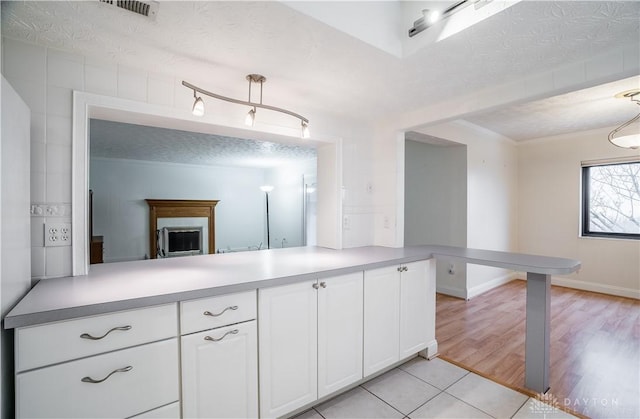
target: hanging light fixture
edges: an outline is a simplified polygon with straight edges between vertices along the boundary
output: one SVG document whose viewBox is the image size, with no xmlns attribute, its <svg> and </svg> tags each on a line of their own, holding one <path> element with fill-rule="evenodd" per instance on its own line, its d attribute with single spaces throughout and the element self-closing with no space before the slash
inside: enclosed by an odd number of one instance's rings
<svg viewBox="0 0 640 419">
<path fill-rule="evenodd" d="M 614 145 L 622 148 L 635 149 L 640 148 L 640 123 L 637 122 L 640 120 L 640 112 L 635 117 L 616 128 L 609 133 L 608 140 Z M 614 96 L 617 98 L 628 98 L 640 106 L 640 89 L 633 89 L 635 90 L 625 91 Z"/>
<path fill-rule="evenodd" d="M 245 124 L 248 126 L 254 126 L 257 108 L 261 108 L 286 114 L 294 117 L 300 120 L 302 129 L 301 134 L 302 138 L 309 138 L 310 136 L 308 119 L 294 112 L 281 108 L 264 104 L 262 101 L 263 85 L 266 81 L 266 77 L 259 74 L 250 74 L 245 77 L 249 83 L 249 93 L 247 101 L 231 98 L 207 91 L 183 80 L 181 85 L 193 90 L 195 99 L 192 111 L 195 116 L 200 116 L 204 115 L 204 103 L 201 98 L 195 94 L 199 93 L 221 100 L 242 105 L 250 106 L 251 108 L 245 118 Z M 252 102 L 251 91 L 252 83 L 260 83 L 260 97 L 259 102 Z"/>
</svg>

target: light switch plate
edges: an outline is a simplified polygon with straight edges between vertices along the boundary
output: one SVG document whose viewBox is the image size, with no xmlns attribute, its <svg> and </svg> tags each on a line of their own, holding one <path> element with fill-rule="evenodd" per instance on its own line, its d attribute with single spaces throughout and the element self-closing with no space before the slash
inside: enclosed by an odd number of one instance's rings
<svg viewBox="0 0 640 419">
<path fill-rule="evenodd" d="M 52 222 L 48 222 L 44 224 L 44 243 L 45 247 L 60 246 L 71 246 L 71 223 Z"/>
</svg>

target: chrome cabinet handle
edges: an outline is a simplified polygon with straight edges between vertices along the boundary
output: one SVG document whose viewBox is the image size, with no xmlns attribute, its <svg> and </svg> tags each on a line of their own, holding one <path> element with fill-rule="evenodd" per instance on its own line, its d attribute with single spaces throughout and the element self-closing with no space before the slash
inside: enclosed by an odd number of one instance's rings
<svg viewBox="0 0 640 419">
<path fill-rule="evenodd" d="M 322 288 L 326 288 L 327 287 L 326 282 L 321 282 L 320 285 Z"/>
<path fill-rule="evenodd" d="M 406 266 L 404 266 L 403 269 L 404 272 L 408 271 L 408 267 Z"/>
<path fill-rule="evenodd" d="M 313 288 L 317 290 L 318 288 L 319 290 L 319 285 L 317 283 L 313 283 L 312 286 Z"/>
<path fill-rule="evenodd" d="M 218 313 L 212 313 L 209 311 L 205 311 L 203 314 L 203 315 L 215 317 L 221 316 L 223 314 L 227 311 L 230 310 L 236 311 L 238 308 L 237 304 L 236 306 L 230 306 L 225 308 L 225 309 Z"/>
<path fill-rule="evenodd" d="M 401 266 L 397 268 L 398 273 L 399 272 L 402 272 L 403 270 L 403 266 L 402 268 Z"/>
<path fill-rule="evenodd" d="M 228 331 L 219 338 L 214 338 L 209 336 L 205 336 L 204 339 L 205 340 L 216 342 L 223 340 L 227 335 L 232 334 L 236 334 L 240 331 L 237 329 L 233 329 L 235 330 Z"/>
<path fill-rule="evenodd" d="M 128 366 L 123 368 L 117 369 L 108 374 L 107 376 L 100 380 L 96 380 L 91 378 L 87 376 L 82 378 L 81 381 L 84 382 L 94 384 L 102 383 L 112 376 L 113 374 L 118 373 L 122 373 L 127 372 L 132 370 L 133 368 L 132 366 Z"/>
<path fill-rule="evenodd" d="M 104 335 L 96 337 L 91 335 L 87 333 L 80 334 L 80 338 L 92 340 L 100 340 L 104 338 L 112 332 L 115 331 L 127 331 L 133 328 L 129 325 L 126 326 L 119 327 L 115 327 L 107 331 Z"/>
</svg>

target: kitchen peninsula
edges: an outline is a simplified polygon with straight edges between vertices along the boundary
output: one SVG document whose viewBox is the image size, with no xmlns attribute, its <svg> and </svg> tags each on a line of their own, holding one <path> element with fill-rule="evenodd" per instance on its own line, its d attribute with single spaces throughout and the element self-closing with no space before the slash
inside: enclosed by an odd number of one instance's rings
<svg viewBox="0 0 640 419">
<path fill-rule="evenodd" d="M 41 280 L 4 319 L 4 328 L 16 328 L 16 416 L 38 416 L 56 409 L 63 417 L 71 414 L 90 416 L 100 408 L 106 409 L 106 416 L 192 416 L 208 408 L 222 409 L 222 415 L 238 414 L 237 406 L 242 406 L 241 416 L 282 417 L 337 393 L 418 353 L 430 358 L 436 354 L 435 325 L 435 259 L 440 257 L 527 272 L 526 387 L 541 392 L 548 390 L 549 348 L 550 275 L 571 273 L 581 266 L 574 260 L 441 246 L 419 246 L 402 248 L 366 247 L 341 250 L 308 247 L 95 265 L 87 276 Z M 211 389 L 222 390 L 216 406 L 206 406 Z M 74 394 L 78 404 L 69 412 L 64 394 Z M 145 392 L 142 398 L 125 397 L 132 388 Z M 218 373 L 206 375 L 203 371 L 218 367 Z M 61 384 L 68 377 L 75 390 Z M 33 404 L 34 393 L 45 397 Z M 127 403 L 111 403 L 123 396 Z M 104 395 L 94 391 L 104 385 Z M 296 371 L 294 380 L 287 371 Z M 231 368 L 242 364 L 240 372 Z M 46 405 L 38 411 L 38 403 Z"/>
</svg>

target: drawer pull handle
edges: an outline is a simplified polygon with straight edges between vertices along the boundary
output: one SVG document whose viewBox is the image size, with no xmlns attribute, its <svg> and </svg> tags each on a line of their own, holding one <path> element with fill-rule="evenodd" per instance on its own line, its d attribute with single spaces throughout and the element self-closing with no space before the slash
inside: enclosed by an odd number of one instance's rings
<svg viewBox="0 0 640 419">
<path fill-rule="evenodd" d="M 118 373 L 122 373 L 127 372 L 133 369 L 133 367 L 132 366 L 128 366 L 123 368 L 117 369 L 108 374 L 106 377 L 100 380 L 96 380 L 91 378 L 92 377 L 84 377 L 80 380 L 83 382 L 94 384 L 102 383 L 112 376 L 113 374 Z"/>
<path fill-rule="evenodd" d="M 227 335 L 232 334 L 236 334 L 240 331 L 237 329 L 235 329 L 227 332 L 219 338 L 213 338 L 209 336 L 205 336 L 204 339 L 205 340 L 216 342 L 223 340 Z"/>
<path fill-rule="evenodd" d="M 237 310 L 238 308 L 237 304 L 236 306 L 230 306 L 218 313 L 212 313 L 209 311 L 205 311 L 203 314 L 207 316 L 217 317 L 220 316 L 229 310 Z"/>
<path fill-rule="evenodd" d="M 327 287 L 326 282 L 320 282 L 320 286 L 323 288 L 326 288 Z"/>
<path fill-rule="evenodd" d="M 88 339 L 93 340 L 100 340 L 104 338 L 112 332 L 115 331 L 127 331 L 129 330 L 133 327 L 129 325 L 125 326 L 112 328 L 103 335 L 98 337 L 93 336 L 87 333 L 80 334 L 80 338 Z"/>
</svg>

